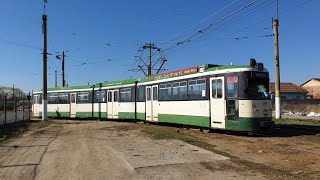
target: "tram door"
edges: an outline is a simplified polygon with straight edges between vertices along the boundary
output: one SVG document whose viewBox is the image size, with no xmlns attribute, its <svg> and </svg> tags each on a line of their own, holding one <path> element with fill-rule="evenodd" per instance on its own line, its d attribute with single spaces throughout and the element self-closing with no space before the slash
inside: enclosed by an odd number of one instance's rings
<svg viewBox="0 0 320 180">
<path fill-rule="evenodd" d="M 213 77 L 215 78 L 210 78 L 210 103 L 211 123 L 211 127 L 218 128 L 225 128 L 226 105 L 225 97 L 224 78 L 225 77 Z"/>
<path fill-rule="evenodd" d="M 33 115 L 35 116 L 39 116 L 39 102 L 40 96 L 38 95 L 34 95 L 33 104 Z"/>
<path fill-rule="evenodd" d="M 158 86 L 156 85 L 152 86 L 147 86 L 146 89 L 146 120 L 153 121 L 158 121 L 158 105 L 159 107 L 158 100 Z"/>
<path fill-rule="evenodd" d="M 114 90 L 113 93 L 113 119 L 118 119 L 119 104 L 118 103 L 118 94 L 119 96 L 118 90 Z"/>
<path fill-rule="evenodd" d="M 107 97 L 108 95 L 107 99 L 108 101 L 107 106 L 107 110 L 108 118 L 113 119 L 117 119 L 118 117 L 118 111 L 119 111 L 118 107 L 119 109 L 118 105 L 119 107 L 118 100 L 118 90 L 108 90 L 107 93 Z"/>
<path fill-rule="evenodd" d="M 77 107 L 76 100 L 76 93 L 71 93 L 70 96 L 70 118 L 75 118 L 76 116 Z"/>
</svg>

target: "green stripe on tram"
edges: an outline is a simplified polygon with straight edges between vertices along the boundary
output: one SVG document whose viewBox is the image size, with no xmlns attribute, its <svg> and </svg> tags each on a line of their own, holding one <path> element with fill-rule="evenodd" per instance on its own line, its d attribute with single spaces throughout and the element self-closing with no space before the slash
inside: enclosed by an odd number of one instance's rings
<svg viewBox="0 0 320 180">
<path fill-rule="evenodd" d="M 72 86 L 62 87 L 58 87 L 48 88 L 48 91 L 52 91 L 63 90 L 69 90 L 84 89 L 89 89 L 93 88 L 89 85 L 84 85 L 82 86 Z"/>
<path fill-rule="evenodd" d="M 226 129 L 236 131 L 257 131 L 261 130 L 261 122 L 263 122 L 271 125 L 272 123 L 272 118 L 241 118 L 241 117 L 236 120 L 226 120 Z"/>
<path fill-rule="evenodd" d="M 160 114 L 158 116 L 158 121 L 161 122 L 172 123 L 181 124 L 197 126 L 206 127 L 210 127 L 210 118 L 208 117 L 194 116 L 178 115 Z"/>
<path fill-rule="evenodd" d="M 92 112 L 76 112 L 76 116 L 77 118 L 80 117 L 81 118 L 92 117 Z"/>
<path fill-rule="evenodd" d="M 221 70 L 231 69 L 244 68 L 250 68 L 250 66 L 245 65 L 239 66 L 241 65 L 237 66 L 221 66 L 209 68 L 204 72 L 216 71 Z"/>
<path fill-rule="evenodd" d="M 99 83 L 95 85 L 96 88 L 103 87 L 115 86 L 122 85 L 134 84 L 136 81 L 135 79 L 125 79 L 127 80 L 122 80 L 107 82 Z"/>
<path fill-rule="evenodd" d="M 47 116 L 50 117 L 63 117 L 67 118 L 70 117 L 70 113 L 68 112 L 48 112 Z"/>
<path fill-rule="evenodd" d="M 107 112 L 94 112 L 94 117 L 97 118 L 107 118 Z M 91 114 L 90 118 L 92 116 Z"/>
<path fill-rule="evenodd" d="M 135 113 L 133 112 L 118 112 L 118 115 L 119 119 L 135 119 Z M 137 119 L 144 120 L 145 120 L 145 113 L 137 113 Z"/>
<path fill-rule="evenodd" d="M 88 118 L 92 117 L 92 112 L 76 112 L 76 117 L 79 118 L 77 117 L 82 118 Z M 94 112 L 93 115 L 94 118 L 107 118 L 107 112 Z"/>
<path fill-rule="evenodd" d="M 145 113 L 137 113 L 137 119 L 144 120 L 146 119 L 146 117 Z"/>
</svg>

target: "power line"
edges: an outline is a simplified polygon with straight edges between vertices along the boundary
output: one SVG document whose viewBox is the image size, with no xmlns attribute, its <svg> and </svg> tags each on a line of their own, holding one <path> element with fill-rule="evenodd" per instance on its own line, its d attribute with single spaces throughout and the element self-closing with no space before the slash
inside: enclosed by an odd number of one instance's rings
<svg viewBox="0 0 320 180">
<path fill-rule="evenodd" d="M 179 42 L 174 46 L 168 47 L 170 48 L 165 49 L 166 56 L 168 56 L 170 52 L 171 53 L 176 49 L 178 49 L 178 46 L 185 44 L 185 43 L 189 45 L 186 46 L 190 46 L 192 44 L 197 43 L 197 41 L 200 42 L 203 37 L 208 35 L 208 34 L 214 30 L 218 29 L 225 29 L 225 26 L 229 24 L 228 23 L 226 23 L 225 24 L 216 28 L 212 29 L 209 31 L 204 33 L 198 37 L 193 39 L 192 38 L 194 37 L 191 37 L 196 35 L 191 35 L 189 38 L 184 40 L 184 42 Z M 247 6 L 250 5 L 250 4 L 256 2 L 254 1 L 242 7 L 236 10 L 235 10 L 231 13 L 229 13 L 229 15 L 239 11 L 241 9 L 245 7 L 249 7 Z M 219 20 L 212 22 L 214 23 L 218 22 L 216 21 L 222 22 Z M 208 29 L 208 27 L 213 27 L 212 26 L 212 25 L 210 26 L 210 25 L 205 28 Z M 262 3 L 266 3 L 268 1 L 266 1 Z M 233 20 L 228 21 L 231 22 L 235 20 Z M 249 12 L 253 10 L 251 8 L 251 10 Z M 242 18 L 244 17 L 240 17 L 240 19 Z M 218 30 L 216 33 L 216 35 L 218 31 L 219 32 Z M 261 6 L 261 5 L 262 4 L 258 5 Z M 220 30 L 221 33 L 222 30 Z M 248 13 L 247 11 L 246 13 Z M 224 17 L 226 17 L 225 15 Z"/>
<path fill-rule="evenodd" d="M 240 0 L 236 0 L 234 1 L 229 4 L 228 4 L 222 8 L 217 11 L 216 11 L 213 13 L 212 13 L 208 16 L 196 23 L 182 32 L 179 33 L 173 36 L 177 38 L 173 38 L 173 39 L 167 41 L 158 43 L 159 44 L 166 44 L 174 42 L 172 41 L 177 41 L 184 38 L 188 36 L 189 35 L 185 35 L 178 37 L 176 37 L 183 33 L 189 30 L 189 29 L 193 29 L 195 27 L 199 25 L 208 19 L 212 17 L 217 14 L 223 10 L 227 9 L 229 7 L 238 1 Z"/>
<path fill-rule="evenodd" d="M 41 48 L 27 44 L 23 43 L 10 40 L 2 39 L 0 39 L 0 42 L 3 43 L 12 45 L 21 47 L 28 48 L 36 50 L 42 50 Z"/>
<path fill-rule="evenodd" d="M 199 30 L 192 35 L 186 39 L 177 43 L 178 44 L 184 44 L 182 43 L 187 42 L 191 40 L 192 38 L 197 36 L 198 35 L 203 33 L 212 28 L 212 26 L 213 26 L 223 21 L 243 10 L 251 6 L 259 0 L 255 0 L 250 3 L 238 9 L 236 9 L 236 10 L 221 18 L 211 23 L 207 26 Z"/>
</svg>

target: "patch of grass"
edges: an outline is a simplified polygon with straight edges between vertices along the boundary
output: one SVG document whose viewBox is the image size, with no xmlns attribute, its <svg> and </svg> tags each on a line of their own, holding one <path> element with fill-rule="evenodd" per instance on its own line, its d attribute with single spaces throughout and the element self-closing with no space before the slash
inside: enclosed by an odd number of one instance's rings
<svg viewBox="0 0 320 180">
<path fill-rule="evenodd" d="M 45 127 L 51 124 L 51 122 L 49 121 L 37 121 L 28 120 L 24 121 L 18 121 L 18 122 L 0 126 L 0 136 L 4 137 L 0 139 L 0 145 L 5 143 L 9 141 L 13 138 L 19 136 L 25 132 L 29 130 L 36 129 L 40 128 Z"/>
<path fill-rule="evenodd" d="M 162 140 L 163 139 L 175 139 L 180 140 L 192 145 L 208 150 L 214 153 L 222 155 L 230 158 L 232 162 L 245 167 L 248 169 L 252 169 L 257 171 L 267 176 L 272 179 L 279 179 L 277 178 L 286 179 L 297 179 L 301 177 L 296 175 L 295 175 L 290 172 L 291 171 L 281 169 L 277 169 L 273 167 L 263 164 L 253 162 L 245 160 L 230 154 L 216 149 L 214 145 L 208 143 L 194 136 L 180 131 L 173 128 L 163 127 L 158 127 L 144 126 L 141 131 L 151 136 L 151 138 L 156 139 Z"/>
<path fill-rule="evenodd" d="M 231 159 L 233 162 L 246 167 L 250 169 L 254 169 L 270 177 L 279 178 L 298 179 L 299 177 L 300 176 L 296 176 L 291 172 L 287 170 L 279 169 L 277 169 L 273 167 L 268 166 L 264 164 L 258 163 L 253 162 L 238 158 L 239 157 L 235 157 Z"/>
<path fill-rule="evenodd" d="M 280 125 L 297 125 L 314 126 L 320 126 L 320 121 L 315 120 L 311 120 L 295 119 L 273 119 L 275 123 L 275 124 Z"/>
</svg>

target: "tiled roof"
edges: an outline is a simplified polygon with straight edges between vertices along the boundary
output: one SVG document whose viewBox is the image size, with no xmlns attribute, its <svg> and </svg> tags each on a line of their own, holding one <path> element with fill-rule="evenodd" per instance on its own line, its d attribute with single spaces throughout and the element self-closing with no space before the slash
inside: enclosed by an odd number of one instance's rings
<svg viewBox="0 0 320 180">
<path fill-rule="evenodd" d="M 298 93 L 296 92 L 302 93 L 306 93 L 308 92 L 304 89 L 292 83 L 280 83 L 280 92 L 293 93 Z M 275 92 L 275 83 L 270 83 L 269 85 L 269 89 L 271 92 Z"/>
<path fill-rule="evenodd" d="M 310 81 L 313 80 L 320 81 L 320 78 L 312 78 L 308 80 L 307 81 L 300 85 L 300 87 L 304 85 Z"/>
</svg>

